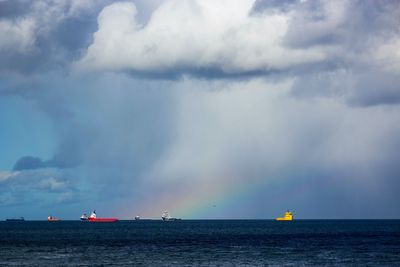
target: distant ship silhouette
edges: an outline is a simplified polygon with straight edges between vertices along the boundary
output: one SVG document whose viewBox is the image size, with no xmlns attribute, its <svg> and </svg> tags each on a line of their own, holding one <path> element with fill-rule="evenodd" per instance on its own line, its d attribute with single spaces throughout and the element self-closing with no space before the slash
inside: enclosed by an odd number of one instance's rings
<svg viewBox="0 0 400 267">
<path fill-rule="evenodd" d="M 278 221 L 292 221 L 293 219 L 293 213 L 288 210 L 289 211 L 285 212 L 284 217 L 279 217 L 275 219 Z"/>
</svg>

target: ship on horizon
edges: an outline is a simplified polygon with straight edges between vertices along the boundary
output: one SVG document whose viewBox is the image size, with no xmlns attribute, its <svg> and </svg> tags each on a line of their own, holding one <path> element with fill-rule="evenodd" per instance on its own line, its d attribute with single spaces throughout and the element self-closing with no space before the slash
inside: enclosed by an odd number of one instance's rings
<svg viewBox="0 0 400 267">
<path fill-rule="evenodd" d="M 120 219 L 116 218 L 97 218 L 97 215 L 95 209 L 88 218 L 87 216 L 87 221 L 92 222 L 116 222 Z M 81 218 L 82 221 L 84 221 L 84 219 L 82 220 L 82 215 Z"/>
<path fill-rule="evenodd" d="M 173 221 L 182 220 L 179 218 L 175 218 L 170 216 L 168 212 L 169 211 L 164 211 L 164 212 L 161 218 L 162 218 L 163 221 Z"/>
<path fill-rule="evenodd" d="M 287 210 L 284 215 L 284 217 L 279 217 L 275 219 L 278 221 L 292 221 L 293 219 L 293 213 L 288 210 Z"/>
<path fill-rule="evenodd" d="M 82 216 L 81 214 L 80 220 L 83 221 L 88 221 L 88 217 L 86 213 L 85 212 Z"/>
<path fill-rule="evenodd" d="M 24 217 L 19 217 L 21 218 L 7 218 L 6 221 L 11 222 L 20 222 L 25 221 Z"/>
<path fill-rule="evenodd" d="M 57 218 L 55 218 L 50 215 L 51 216 L 48 216 L 47 220 L 53 222 L 57 221 L 61 221 L 61 219 Z"/>
</svg>

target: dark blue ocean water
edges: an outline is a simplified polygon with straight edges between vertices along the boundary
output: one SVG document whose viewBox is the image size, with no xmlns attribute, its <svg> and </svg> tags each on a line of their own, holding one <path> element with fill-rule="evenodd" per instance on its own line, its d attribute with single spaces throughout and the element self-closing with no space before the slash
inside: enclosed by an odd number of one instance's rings
<svg viewBox="0 0 400 267">
<path fill-rule="evenodd" d="M 292 266 L 328 265 L 333 266 L 353 265 L 386 266 L 400 266 L 400 220 L 301 220 L 290 222 L 279 222 L 267 220 L 212 220 L 164 222 L 163 221 L 122 221 L 115 223 L 88 223 L 76 221 L 48 222 L 0 222 L 0 266 L 90 266 L 95 265 L 122 266 L 279 266 L 283 265 Z"/>
</svg>

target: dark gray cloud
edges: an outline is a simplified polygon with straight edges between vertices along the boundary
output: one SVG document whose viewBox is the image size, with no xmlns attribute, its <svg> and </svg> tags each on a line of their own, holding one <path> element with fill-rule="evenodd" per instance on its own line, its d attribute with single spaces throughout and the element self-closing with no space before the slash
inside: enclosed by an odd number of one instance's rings
<svg viewBox="0 0 400 267">
<path fill-rule="evenodd" d="M 333 71 L 328 71 L 316 73 L 308 73 L 301 77 L 297 78 L 293 85 L 291 95 L 302 98 L 314 98 L 318 97 L 331 98 L 336 98 L 352 106 L 364 107 L 380 105 L 394 105 L 400 103 L 400 81 L 397 75 L 382 72 L 379 70 L 368 70 L 362 73 L 358 72 L 354 73 L 346 68 Z"/>
<path fill-rule="evenodd" d="M 7 0 L 0 2 L 0 18 L 5 24 L 0 26 L 5 28 L 9 32 L 16 35 L 14 43 L 26 41 L 30 44 L 22 49 L 14 49 L 18 45 L 13 45 L 2 47 L 0 41 L 0 55 L 2 59 L 0 62 L 0 73 L 20 73 L 24 75 L 29 75 L 49 71 L 56 69 L 62 70 L 68 67 L 71 61 L 79 57 L 82 49 L 91 43 L 91 34 L 96 30 L 96 18 L 101 9 L 110 2 L 106 0 L 96 1 L 96 5 L 88 5 L 88 8 L 84 8 L 76 11 L 72 9 L 73 0 L 54 1 L 40 0 L 42 1 L 24 0 Z M 30 24 L 30 29 L 21 34 L 21 25 L 26 25 Z"/>
<path fill-rule="evenodd" d="M 400 77 L 397 75 L 381 73 L 377 71 L 365 74 L 358 76 L 348 101 L 351 104 L 358 106 L 371 106 L 385 104 L 391 105 L 400 103 Z M 360 92 L 356 91 L 359 90 Z"/>
<path fill-rule="evenodd" d="M 13 1 L 7 0 L 5 1 L 0 1 L 0 19 L 9 18 L 13 19 L 17 17 L 25 15 L 29 13 L 32 5 L 32 1 L 28 0 L 15 0 Z"/>
<path fill-rule="evenodd" d="M 285 37 L 285 42 L 288 46 L 306 48 L 329 47 L 329 52 L 325 61 L 312 68 L 307 68 L 300 71 L 292 90 L 293 95 L 303 97 L 332 97 L 340 99 L 351 105 L 362 106 L 393 104 L 399 103 L 400 93 L 398 83 L 399 67 L 388 68 L 388 66 L 398 66 L 399 58 L 391 59 L 389 54 L 396 54 L 395 50 L 400 34 L 398 26 L 400 22 L 400 3 L 393 1 L 383 1 L 378 4 L 373 1 L 353 1 L 349 2 L 343 1 L 330 2 L 318 1 L 308 1 L 298 9 L 292 19 L 288 32 Z M 385 56 L 379 56 L 382 52 Z"/>
<path fill-rule="evenodd" d="M 34 169 L 45 168 L 46 166 L 45 162 L 43 162 L 40 158 L 36 157 L 28 156 L 23 156 L 25 157 L 21 157 L 15 164 L 13 168 L 13 170 L 29 170 Z"/>
<path fill-rule="evenodd" d="M 252 11 L 256 14 L 261 12 L 270 10 L 271 9 L 277 9 L 281 11 L 286 11 L 290 9 L 294 5 L 299 3 L 301 1 L 297 0 L 257 0 L 255 3 Z"/>
<path fill-rule="evenodd" d="M 81 163 L 76 155 L 76 154 L 71 153 L 70 150 L 64 149 L 60 153 L 55 155 L 52 159 L 44 161 L 38 157 L 28 156 L 24 156 L 17 160 L 12 170 L 18 171 L 23 170 L 32 170 L 44 168 L 58 168 L 60 169 L 77 167 Z"/>
</svg>

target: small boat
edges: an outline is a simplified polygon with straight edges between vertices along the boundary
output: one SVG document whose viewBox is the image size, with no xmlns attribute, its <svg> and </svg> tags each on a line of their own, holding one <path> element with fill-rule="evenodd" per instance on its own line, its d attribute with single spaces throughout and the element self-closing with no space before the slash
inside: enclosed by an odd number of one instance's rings
<svg viewBox="0 0 400 267">
<path fill-rule="evenodd" d="M 19 217 L 21 218 L 7 218 L 6 221 L 11 222 L 21 222 L 25 221 L 24 217 Z"/>
<path fill-rule="evenodd" d="M 89 217 L 88 216 L 88 221 L 91 222 L 116 222 L 120 219 L 116 218 L 97 218 L 96 211 L 93 211 Z"/>
<path fill-rule="evenodd" d="M 57 218 L 55 218 L 50 215 L 51 216 L 48 216 L 47 220 L 49 221 L 53 221 L 51 222 L 56 221 L 61 221 L 61 219 Z"/>
<path fill-rule="evenodd" d="M 292 221 L 293 219 L 293 213 L 288 210 L 289 211 L 285 212 L 284 217 L 279 217 L 275 219 L 278 221 Z"/>
<path fill-rule="evenodd" d="M 135 216 L 134 220 L 135 219 L 136 220 L 140 220 L 140 216 Z"/>
<path fill-rule="evenodd" d="M 80 220 L 83 221 L 88 221 L 88 217 L 85 212 L 82 216 L 81 214 Z"/>
<path fill-rule="evenodd" d="M 168 211 L 164 211 L 164 212 L 161 218 L 162 218 L 163 221 L 177 221 L 182 219 L 179 218 L 174 218 L 169 215 Z"/>
</svg>

